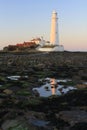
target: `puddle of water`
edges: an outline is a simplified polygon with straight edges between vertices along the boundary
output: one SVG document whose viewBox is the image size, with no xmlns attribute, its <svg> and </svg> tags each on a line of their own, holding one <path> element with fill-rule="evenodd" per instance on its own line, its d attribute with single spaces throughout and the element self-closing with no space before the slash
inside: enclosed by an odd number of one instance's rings
<svg viewBox="0 0 87 130">
<path fill-rule="evenodd" d="M 69 81 L 73 81 L 70 79 L 56 79 L 55 78 L 56 82 L 61 82 L 65 83 Z M 44 79 L 39 79 L 39 81 L 43 81 L 48 82 L 52 79 L 50 78 L 46 78 Z"/>
<path fill-rule="evenodd" d="M 65 83 L 72 80 L 68 79 L 57 79 L 57 82 L 61 82 Z"/>
<path fill-rule="evenodd" d="M 7 78 L 11 80 L 17 80 L 22 76 L 8 76 Z"/>
<path fill-rule="evenodd" d="M 22 77 L 20 76 L 8 76 L 7 78 L 11 80 L 18 80 Z M 24 78 L 28 78 L 28 76 L 23 76 Z"/>
<path fill-rule="evenodd" d="M 42 120 L 32 119 L 28 122 L 30 122 L 34 125 L 41 127 L 45 127 L 48 123 L 49 125 L 49 122 Z"/>
<path fill-rule="evenodd" d="M 87 82 L 82 83 L 86 85 L 87 85 Z"/>
<path fill-rule="evenodd" d="M 65 94 L 66 94 L 70 91 L 77 89 L 76 88 L 71 86 L 64 87 L 64 85 L 58 85 L 58 82 L 63 82 L 72 81 L 67 79 L 63 80 L 62 79 L 60 80 L 56 79 L 58 80 L 51 78 L 53 79 L 49 78 L 46 78 L 45 81 L 45 85 L 41 85 L 43 86 L 37 88 L 33 88 L 33 91 L 37 91 L 41 97 L 48 97 L 52 95 L 60 95 L 58 96 Z"/>
</svg>

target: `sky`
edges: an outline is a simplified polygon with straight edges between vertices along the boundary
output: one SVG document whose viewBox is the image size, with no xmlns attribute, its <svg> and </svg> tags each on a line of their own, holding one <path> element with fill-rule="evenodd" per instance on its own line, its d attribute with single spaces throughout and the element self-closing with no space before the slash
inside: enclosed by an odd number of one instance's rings
<svg viewBox="0 0 87 130">
<path fill-rule="evenodd" d="M 33 38 L 44 36 L 42 37 L 46 40 L 50 40 L 51 20 L 52 11 L 55 10 L 57 11 L 58 15 L 58 22 L 59 38 L 60 44 L 64 45 L 65 50 L 72 51 L 87 51 L 87 0 L 0 0 L 0 49 L 1 49 L 5 46 L 9 45 L 10 44 L 14 45 L 17 43 L 22 43 L 25 41 L 29 41 Z"/>
</svg>

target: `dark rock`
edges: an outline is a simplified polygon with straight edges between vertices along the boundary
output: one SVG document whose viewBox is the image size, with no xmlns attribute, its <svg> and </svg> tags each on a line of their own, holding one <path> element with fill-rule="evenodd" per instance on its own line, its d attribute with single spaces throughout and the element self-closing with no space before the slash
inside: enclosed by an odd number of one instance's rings
<svg viewBox="0 0 87 130">
<path fill-rule="evenodd" d="M 56 114 L 56 117 L 68 122 L 71 126 L 73 126 L 77 123 L 79 123 L 83 122 L 87 123 L 87 112 L 79 110 L 77 111 L 62 111 L 58 113 L 60 114 Z"/>
</svg>

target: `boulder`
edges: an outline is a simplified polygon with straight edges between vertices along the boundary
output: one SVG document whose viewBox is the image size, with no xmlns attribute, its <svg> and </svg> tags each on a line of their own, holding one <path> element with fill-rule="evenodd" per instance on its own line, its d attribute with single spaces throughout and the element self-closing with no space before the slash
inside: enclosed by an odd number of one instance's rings
<svg viewBox="0 0 87 130">
<path fill-rule="evenodd" d="M 4 93 L 8 95 L 10 95 L 14 92 L 13 91 L 9 89 L 7 89 L 3 90 Z"/>
</svg>

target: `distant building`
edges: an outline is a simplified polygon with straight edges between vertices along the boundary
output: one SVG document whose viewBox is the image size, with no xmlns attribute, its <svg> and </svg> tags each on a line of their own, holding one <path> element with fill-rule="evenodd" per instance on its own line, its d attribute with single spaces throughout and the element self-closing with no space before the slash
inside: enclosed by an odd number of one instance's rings
<svg viewBox="0 0 87 130">
<path fill-rule="evenodd" d="M 40 44 L 41 40 L 41 38 L 35 38 L 31 40 L 31 42 L 35 42 L 36 44 Z"/>
<path fill-rule="evenodd" d="M 15 45 L 8 45 L 8 46 L 3 48 L 4 51 L 20 51 L 28 49 L 35 48 L 37 47 L 37 44 L 34 42 L 25 42 L 23 43 L 18 43 Z"/>
<path fill-rule="evenodd" d="M 25 42 L 23 43 L 17 43 L 16 46 L 19 47 L 29 47 L 33 45 L 37 45 L 36 44 L 35 42 Z"/>
</svg>

